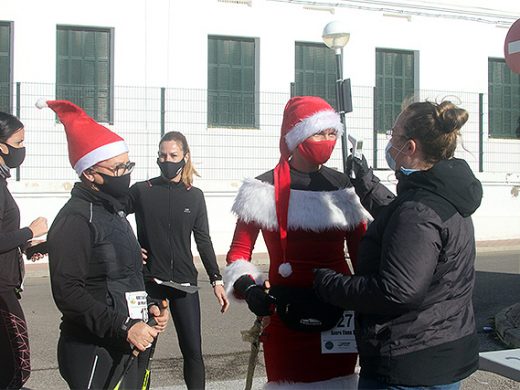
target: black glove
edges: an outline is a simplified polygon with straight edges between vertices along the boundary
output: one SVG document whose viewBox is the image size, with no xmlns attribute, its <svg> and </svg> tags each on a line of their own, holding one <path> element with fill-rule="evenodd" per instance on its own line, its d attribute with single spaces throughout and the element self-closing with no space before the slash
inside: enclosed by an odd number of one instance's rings
<svg viewBox="0 0 520 390">
<path fill-rule="evenodd" d="M 275 302 L 275 298 L 265 292 L 265 291 L 262 287 L 257 285 L 249 275 L 243 275 L 235 281 L 233 287 L 238 296 L 243 297 L 246 301 L 250 310 L 258 316 L 268 316 L 272 314 L 272 306 Z"/>
<path fill-rule="evenodd" d="M 346 162 L 347 172 L 350 176 L 350 172 L 353 172 L 355 178 L 360 178 L 366 175 L 369 171 L 368 163 L 364 155 L 362 155 L 362 159 L 355 157 L 351 153 L 347 158 Z"/>
</svg>

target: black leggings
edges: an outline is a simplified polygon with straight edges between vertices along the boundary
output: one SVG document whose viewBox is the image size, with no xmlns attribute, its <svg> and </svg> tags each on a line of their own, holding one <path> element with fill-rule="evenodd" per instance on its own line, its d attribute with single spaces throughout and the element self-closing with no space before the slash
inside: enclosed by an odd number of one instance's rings
<svg viewBox="0 0 520 390">
<path fill-rule="evenodd" d="M 64 378 L 70 388 L 75 390 L 92 389 L 113 389 L 119 380 L 130 355 L 130 354 L 81 341 L 76 338 L 61 334 L 58 344 L 58 363 L 61 376 Z M 143 384 L 144 376 L 149 356 L 149 349 L 144 352 L 141 352 L 133 362 L 131 368 L 119 387 L 120 390 L 127 389 L 141 389 Z"/>
<path fill-rule="evenodd" d="M 148 294 L 155 299 L 168 299 L 170 308 L 171 315 L 178 337 L 179 344 L 183 358 L 183 368 L 184 378 L 186 385 L 189 390 L 199 390 L 205 388 L 205 370 L 202 353 L 201 340 L 201 327 L 200 304 L 198 293 L 190 294 L 168 287 L 158 285 L 154 283 L 149 283 L 146 287 Z"/>
<path fill-rule="evenodd" d="M 24 315 L 14 289 L 12 291 L 4 292 L 0 292 L 0 360 L 1 364 L 0 371 L 0 389 L 20 389 L 30 376 L 30 353 L 28 336 L 26 323 Z"/>
</svg>

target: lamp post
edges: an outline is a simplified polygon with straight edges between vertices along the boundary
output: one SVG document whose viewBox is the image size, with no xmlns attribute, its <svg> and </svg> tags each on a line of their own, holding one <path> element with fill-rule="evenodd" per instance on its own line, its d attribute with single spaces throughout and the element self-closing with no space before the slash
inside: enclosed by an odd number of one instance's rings
<svg viewBox="0 0 520 390">
<path fill-rule="evenodd" d="M 342 136 L 342 149 L 343 167 L 344 173 L 347 173 L 346 161 L 348 156 L 348 144 L 347 131 L 345 123 L 345 115 L 346 111 L 345 104 L 345 99 L 343 73 L 343 47 L 348 43 L 350 36 L 342 22 L 338 21 L 332 21 L 325 26 L 322 35 L 322 39 L 327 46 L 335 51 L 336 59 L 337 78 L 336 83 L 336 89 L 337 107 L 344 130 Z M 350 91 L 350 84 L 347 85 Z M 350 102 L 347 103 L 351 106 Z"/>
</svg>

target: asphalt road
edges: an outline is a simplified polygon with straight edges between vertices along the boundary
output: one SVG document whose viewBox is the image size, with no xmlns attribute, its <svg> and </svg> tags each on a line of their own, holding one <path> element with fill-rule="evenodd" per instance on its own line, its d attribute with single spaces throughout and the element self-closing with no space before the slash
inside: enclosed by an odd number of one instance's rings
<svg viewBox="0 0 520 390">
<path fill-rule="evenodd" d="M 231 308 L 225 315 L 221 314 L 207 279 L 200 278 L 200 290 L 203 318 L 202 330 L 208 389 L 243 389 L 247 368 L 249 345 L 242 341 L 240 332 L 250 328 L 254 320 L 253 316 L 244 305 L 233 303 Z M 32 375 L 25 387 L 32 389 L 67 389 L 66 384 L 59 375 L 56 357 L 56 346 L 59 333 L 58 329 L 60 316 L 52 300 L 46 269 L 35 272 L 28 271 L 22 303 L 28 321 L 32 360 Z M 485 252 L 479 252 L 476 265 L 477 275 L 474 302 L 481 351 L 501 350 L 506 348 L 487 327 L 493 327 L 493 317 L 499 311 L 519 301 L 520 293 L 520 247 L 513 250 L 495 250 L 491 249 Z M 182 360 L 173 326 L 169 326 L 168 330 L 160 336 L 152 367 L 152 389 L 183 389 L 182 370 Z M 520 384 L 494 374 L 479 371 L 463 382 L 463 390 L 495 389 L 500 390 L 511 389 L 520 390 Z M 255 388 L 260 388 L 265 381 L 265 370 L 261 351 L 255 374 Z"/>
</svg>

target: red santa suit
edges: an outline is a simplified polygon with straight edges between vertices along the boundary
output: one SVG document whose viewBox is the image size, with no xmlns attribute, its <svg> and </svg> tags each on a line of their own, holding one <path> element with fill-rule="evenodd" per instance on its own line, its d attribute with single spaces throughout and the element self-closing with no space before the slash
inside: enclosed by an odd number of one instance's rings
<svg viewBox="0 0 520 390">
<path fill-rule="evenodd" d="M 272 287 L 278 286 L 312 288 L 314 268 L 329 268 L 345 274 L 350 274 L 344 251 L 346 241 L 350 257 L 355 267 L 358 243 L 365 230 L 369 216 L 363 208 L 346 175 L 324 166 L 315 172 L 305 173 L 290 168 L 287 162 L 294 149 L 307 138 L 326 129 L 335 129 L 339 135 L 343 129 L 339 117 L 326 102 L 319 98 L 309 97 L 298 97 L 290 100 L 285 109 L 282 127 L 281 150 L 282 156 L 276 168 L 254 179 L 245 180 L 237 195 L 233 208 L 238 220 L 230 250 L 227 256 L 228 265 L 224 272 L 224 279 L 229 291 L 240 276 L 250 275 L 258 285 L 263 283 L 261 272 L 250 262 L 253 249 L 260 230 L 267 246 L 270 261 L 268 279 Z M 308 384 L 309 388 L 316 388 L 317 382 L 324 388 L 356 388 L 351 376 L 354 372 L 357 357 L 355 353 L 322 354 L 321 332 L 311 333 L 290 329 L 275 312 L 270 317 L 269 325 L 263 330 L 262 338 L 269 389 L 281 384 Z"/>
</svg>

